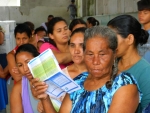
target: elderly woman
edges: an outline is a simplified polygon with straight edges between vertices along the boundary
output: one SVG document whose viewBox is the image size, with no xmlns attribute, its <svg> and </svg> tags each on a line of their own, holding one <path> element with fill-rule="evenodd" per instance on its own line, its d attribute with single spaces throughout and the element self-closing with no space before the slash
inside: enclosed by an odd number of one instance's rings
<svg viewBox="0 0 150 113">
<path fill-rule="evenodd" d="M 85 31 L 85 47 L 84 60 L 87 67 L 88 73 L 83 73 L 78 76 L 74 80 L 80 85 L 81 89 L 70 94 L 67 94 L 64 99 L 61 107 L 59 112 L 62 113 L 97 113 L 133 113 L 135 112 L 141 98 L 140 94 L 138 91 L 137 83 L 136 81 L 131 74 L 122 72 L 123 73 L 117 73 L 117 64 L 115 59 L 116 57 L 116 53 L 115 51 L 117 47 L 117 38 L 115 33 L 107 27 L 94 27 Z M 47 88 L 48 86 L 43 82 L 38 82 L 38 78 L 33 80 L 32 85 L 34 85 L 36 92 L 38 96 L 36 97 L 41 98 L 46 113 L 56 113 L 48 97 L 44 92 Z"/>
</svg>

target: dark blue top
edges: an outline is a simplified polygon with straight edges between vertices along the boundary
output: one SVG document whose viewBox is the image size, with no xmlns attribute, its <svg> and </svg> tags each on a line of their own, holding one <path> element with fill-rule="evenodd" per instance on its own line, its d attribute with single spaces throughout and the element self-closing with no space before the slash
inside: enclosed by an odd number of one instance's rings
<svg viewBox="0 0 150 113">
<path fill-rule="evenodd" d="M 0 78 L 0 110 L 6 109 L 6 105 L 8 104 L 8 98 L 7 89 L 6 80 L 2 78 Z M 0 54 L 0 63 L 3 68 L 5 68 L 7 65 L 6 54 Z"/>
</svg>

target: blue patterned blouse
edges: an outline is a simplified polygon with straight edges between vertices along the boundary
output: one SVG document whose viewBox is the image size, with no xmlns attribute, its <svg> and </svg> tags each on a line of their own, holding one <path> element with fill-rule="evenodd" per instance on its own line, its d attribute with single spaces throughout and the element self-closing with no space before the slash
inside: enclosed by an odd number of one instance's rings
<svg viewBox="0 0 150 113">
<path fill-rule="evenodd" d="M 71 113 L 107 113 L 111 103 L 113 96 L 118 89 L 123 86 L 130 84 L 137 84 L 136 80 L 134 78 L 131 74 L 127 73 L 124 72 L 118 75 L 114 80 L 112 87 L 109 89 L 107 89 L 105 85 L 98 89 L 99 90 L 92 91 L 88 91 L 84 89 L 84 82 L 86 79 L 89 73 L 85 72 L 83 73 L 74 79 L 81 87 L 81 89 L 77 91 L 70 94 L 70 98 L 72 101 L 72 109 Z M 141 96 L 142 94 L 140 92 L 140 99 L 141 101 Z"/>
</svg>

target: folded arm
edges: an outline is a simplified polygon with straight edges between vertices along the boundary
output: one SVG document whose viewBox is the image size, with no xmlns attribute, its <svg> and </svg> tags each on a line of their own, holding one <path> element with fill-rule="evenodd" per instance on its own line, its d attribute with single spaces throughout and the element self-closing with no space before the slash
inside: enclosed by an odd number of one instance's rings
<svg viewBox="0 0 150 113">
<path fill-rule="evenodd" d="M 54 50 L 53 51 L 53 52 L 56 58 L 60 65 L 61 64 L 66 64 L 72 61 L 71 56 L 69 52 L 58 52 Z"/>
<path fill-rule="evenodd" d="M 13 54 L 12 53 L 8 53 L 7 56 L 8 68 L 9 72 L 15 81 L 17 81 L 21 80 L 21 76 L 22 77 L 20 73 L 19 74 L 19 70 L 16 74 L 13 70 L 14 68 L 18 68 L 16 66 L 15 58 Z"/>
</svg>

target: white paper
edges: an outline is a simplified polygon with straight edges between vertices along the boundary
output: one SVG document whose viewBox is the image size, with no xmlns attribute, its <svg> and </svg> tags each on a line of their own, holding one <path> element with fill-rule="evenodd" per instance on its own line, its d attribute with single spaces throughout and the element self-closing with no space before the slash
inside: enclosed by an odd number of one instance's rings
<svg viewBox="0 0 150 113">
<path fill-rule="evenodd" d="M 34 78 L 38 78 L 42 81 L 45 81 L 49 86 L 47 91 L 46 91 L 48 95 L 54 96 L 58 98 L 62 96 L 65 92 L 70 93 L 80 89 L 80 86 L 76 83 L 68 76 L 64 73 L 63 72 L 60 68 L 56 59 L 53 53 L 50 49 L 47 49 L 37 57 L 36 57 L 29 62 L 28 65 L 30 70 L 33 75 Z"/>
</svg>

